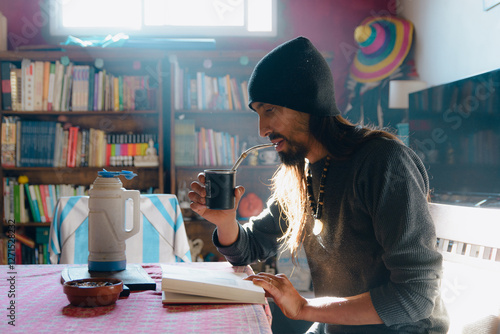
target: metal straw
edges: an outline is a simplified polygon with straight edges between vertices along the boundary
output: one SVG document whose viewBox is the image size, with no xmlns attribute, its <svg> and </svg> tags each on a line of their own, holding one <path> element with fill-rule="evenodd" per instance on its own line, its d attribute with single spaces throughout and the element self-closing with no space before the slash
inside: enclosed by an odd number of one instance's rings
<svg viewBox="0 0 500 334">
<path fill-rule="evenodd" d="M 241 154 L 238 159 L 235 163 L 231 169 L 231 171 L 236 171 L 236 170 L 245 158 L 247 157 L 248 153 L 254 150 L 257 150 L 269 147 L 275 146 L 275 145 L 271 143 L 269 144 L 263 144 L 254 146 L 248 149 Z"/>
</svg>

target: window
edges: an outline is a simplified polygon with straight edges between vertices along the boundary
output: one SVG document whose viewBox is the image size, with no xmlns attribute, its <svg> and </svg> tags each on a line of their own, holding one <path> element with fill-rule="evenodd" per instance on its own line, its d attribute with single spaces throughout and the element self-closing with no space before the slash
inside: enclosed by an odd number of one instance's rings
<svg viewBox="0 0 500 334">
<path fill-rule="evenodd" d="M 110 34 L 124 33 L 133 36 L 192 37 L 241 36 L 276 36 L 277 0 L 63 0 L 52 0 L 50 4 L 51 21 L 50 28 L 51 35 L 58 36 L 72 35 L 77 37 L 94 36 L 104 36 Z"/>
</svg>

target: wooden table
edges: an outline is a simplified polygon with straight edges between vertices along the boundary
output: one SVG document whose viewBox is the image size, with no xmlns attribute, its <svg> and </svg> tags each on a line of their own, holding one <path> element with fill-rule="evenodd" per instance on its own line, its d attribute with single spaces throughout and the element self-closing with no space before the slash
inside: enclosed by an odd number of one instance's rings
<svg viewBox="0 0 500 334">
<path fill-rule="evenodd" d="M 77 333 L 97 332 L 102 333 L 245 333 L 271 333 L 271 316 L 268 305 L 246 304 L 172 305 L 162 305 L 160 285 L 161 277 L 161 267 L 157 264 L 143 264 L 142 266 L 157 283 L 156 291 L 132 291 L 128 297 L 121 298 L 113 305 L 91 308 L 83 308 L 70 305 L 60 283 L 62 269 L 72 265 L 26 265 L 0 266 L 0 305 L 2 310 L 0 319 L 0 333 L 51 333 L 71 331 Z M 202 264 L 217 270 L 228 270 L 230 264 L 218 262 Z"/>
</svg>

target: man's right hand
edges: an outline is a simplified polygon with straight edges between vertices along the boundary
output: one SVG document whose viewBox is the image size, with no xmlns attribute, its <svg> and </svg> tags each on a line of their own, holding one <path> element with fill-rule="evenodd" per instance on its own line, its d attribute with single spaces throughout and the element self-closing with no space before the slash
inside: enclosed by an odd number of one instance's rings
<svg viewBox="0 0 500 334">
<path fill-rule="evenodd" d="M 228 210 L 213 210 L 206 207 L 206 202 L 205 176 L 203 172 L 198 175 L 198 181 L 193 181 L 190 186 L 192 190 L 188 194 L 189 199 L 192 201 L 190 205 L 191 209 L 208 221 L 216 225 L 218 229 L 217 228 L 218 237 L 220 244 L 225 246 L 234 243 L 237 239 L 239 230 L 236 218 L 236 214 L 239 202 L 245 191 L 244 186 L 237 186 L 235 189 L 235 208 Z"/>
</svg>

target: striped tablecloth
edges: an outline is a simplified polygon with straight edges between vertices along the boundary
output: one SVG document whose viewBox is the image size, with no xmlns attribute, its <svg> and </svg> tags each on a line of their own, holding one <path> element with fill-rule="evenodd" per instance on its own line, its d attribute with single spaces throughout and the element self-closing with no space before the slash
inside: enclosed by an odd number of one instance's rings
<svg viewBox="0 0 500 334">
<path fill-rule="evenodd" d="M 103 333 L 249 333 L 271 333 L 271 316 L 268 305 L 244 304 L 224 305 L 220 304 L 200 305 L 162 305 L 160 285 L 161 279 L 161 267 L 157 264 L 143 264 L 142 266 L 157 283 L 157 290 L 131 292 L 130 296 L 119 299 L 115 305 L 91 308 L 81 308 L 70 305 L 60 283 L 61 273 L 64 268 L 78 265 L 30 265 L 0 266 L 0 333 L 54 333 L 63 332 L 86 333 L 96 332 Z M 226 262 L 214 263 L 179 263 L 179 265 L 199 265 L 221 270 L 251 271 L 251 267 L 232 267 Z"/>
</svg>

